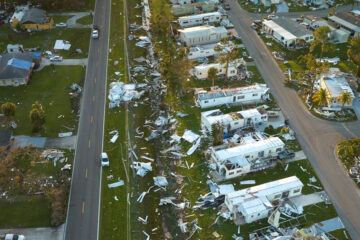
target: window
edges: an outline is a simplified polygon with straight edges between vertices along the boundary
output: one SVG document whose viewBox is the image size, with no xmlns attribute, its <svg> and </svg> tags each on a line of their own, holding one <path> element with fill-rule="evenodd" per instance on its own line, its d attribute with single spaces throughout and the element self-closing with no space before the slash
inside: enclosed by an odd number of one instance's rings
<svg viewBox="0 0 360 240">
<path fill-rule="evenodd" d="M 233 172 L 229 172 L 228 176 L 229 175 L 233 175 L 235 173 Z"/>
<path fill-rule="evenodd" d="M 234 125 L 238 125 L 240 123 L 238 122 L 234 122 Z"/>
<path fill-rule="evenodd" d="M 300 189 L 297 189 L 293 191 L 293 193 L 297 193 L 300 192 Z"/>
<path fill-rule="evenodd" d="M 280 152 L 281 150 L 281 148 L 277 148 L 276 151 L 276 152 Z"/>
<path fill-rule="evenodd" d="M 245 156 L 245 158 L 250 158 L 250 155 L 246 155 L 248 156 Z"/>
<path fill-rule="evenodd" d="M 238 170 L 237 173 L 241 173 L 241 170 Z"/>
<path fill-rule="evenodd" d="M 204 101 L 204 103 L 208 103 L 208 101 Z"/>
<path fill-rule="evenodd" d="M 259 153 L 258 151 L 258 157 L 264 157 L 264 151 L 260 151 Z"/>
<path fill-rule="evenodd" d="M 309 37 L 305 37 L 306 42 L 308 39 L 309 41 Z"/>
<path fill-rule="evenodd" d="M 255 216 L 251 215 L 251 219 L 252 218 Z"/>
<path fill-rule="evenodd" d="M 262 116 L 261 119 L 266 119 L 266 116 Z"/>
<path fill-rule="evenodd" d="M 281 196 L 281 194 L 278 194 L 274 196 L 274 199 L 279 199 Z"/>
<path fill-rule="evenodd" d="M 235 72 L 235 70 L 232 70 L 230 73 L 234 74 Z"/>
<path fill-rule="evenodd" d="M 244 99 L 246 97 L 243 95 L 241 95 L 236 98 L 238 99 Z"/>
<path fill-rule="evenodd" d="M 260 214 L 259 212 L 257 216 L 260 216 Z"/>
<path fill-rule="evenodd" d="M 259 94 L 256 93 L 252 94 L 252 96 L 259 96 L 257 95 Z"/>
</svg>

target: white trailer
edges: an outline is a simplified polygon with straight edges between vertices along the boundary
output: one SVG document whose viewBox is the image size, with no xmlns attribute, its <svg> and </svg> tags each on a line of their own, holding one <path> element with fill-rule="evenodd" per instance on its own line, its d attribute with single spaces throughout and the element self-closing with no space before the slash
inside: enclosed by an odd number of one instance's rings
<svg viewBox="0 0 360 240">
<path fill-rule="evenodd" d="M 218 12 L 209 12 L 211 13 L 206 13 L 194 15 L 179 17 L 177 21 L 180 26 L 184 28 L 185 27 L 190 27 L 208 24 L 215 23 L 219 23 L 221 19 L 221 14 Z"/>
</svg>

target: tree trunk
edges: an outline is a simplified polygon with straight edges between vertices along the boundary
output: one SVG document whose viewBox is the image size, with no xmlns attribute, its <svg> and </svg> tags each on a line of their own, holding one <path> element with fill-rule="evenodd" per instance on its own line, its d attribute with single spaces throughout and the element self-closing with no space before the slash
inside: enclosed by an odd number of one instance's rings
<svg viewBox="0 0 360 240">
<path fill-rule="evenodd" d="M 226 62 L 225 70 L 224 85 L 227 86 L 227 81 L 228 75 L 227 77 L 229 64 L 230 59 L 228 58 Z"/>
</svg>

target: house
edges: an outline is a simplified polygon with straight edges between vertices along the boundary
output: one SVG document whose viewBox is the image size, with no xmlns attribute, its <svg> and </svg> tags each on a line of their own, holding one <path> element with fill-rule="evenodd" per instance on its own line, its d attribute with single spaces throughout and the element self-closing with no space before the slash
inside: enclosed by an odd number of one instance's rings
<svg viewBox="0 0 360 240">
<path fill-rule="evenodd" d="M 278 154 L 284 150 L 285 145 L 280 138 L 276 137 L 263 138 L 263 136 L 257 134 L 255 135 L 250 135 L 243 138 L 241 144 L 234 146 L 228 145 L 230 146 L 223 145 L 210 148 L 211 150 L 211 158 L 216 165 L 216 170 L 222 178 L 228 179 L 238 177 L 253 171 L 263 170 L 271 166 L 266 164 L 277 158 Z"/>
<path fill-rule="evenodd" d="M 314 30 L 320 27 L 327 26 L 329 26 L 327 21 L 325 19 L 313 16 L 314 15 L 305 15 L 303 19 L 303 22 L 309 26 L 310 28 Z"/>
<path fill-rule="evenodd" d="M 177 21 L 180 26 L 184 28 L 185 27 L 189 27 L 201 25 L 209 24 L 217 22 L 217 23 L 220 22 L 221 18 L 221 14 L 218 12 L 211 12 L 209 13 L 204 13 L 195 15 L 191 15 L 187 16 L 179 17 Z"/>
<path fill-rule="evenodd" d="M 285 178 L 248 188 L 232 192 L 225 195 L 225 204 L 234 219 L 238 224 L 242 219 L 247 223 L 251 223 L 260 219 L 267 218 L 274 209 L 274 201 L 289 198 L 295 197 L 301 195 L 301 192 L 304 185 L 295 175 L 291 177 Z"/>
<path fill-rule="evenodd" d="M 183 16 L 187 15 L 203 13 L 216 11 L 215 10 L 216 6 L 216 4 L 212 2 L 201 2 L 199 3 L 195 3 L 180 5 L 173 5 L 171 10 L 173 15 L 176 16 Z"/>
<path fill-rule="evenodd" d="M 226 74 L 226 64 L 215 63 L 211 64 L 199 65 L 194 67 L 194 72 L 193 72 L 195 77 L 200 80 L 206 80 L 208 76 L 208 72 L 210 68 L 216 68 L 218 71 L 217 76 L 218 74 L 218 76 L 227 74 L 227 77 L 234 77 L 238 75 L 239 75 L 241 66 L 245 66 L 246 63 L 242 60 L 239 59 L 238 61 L 230 62 Z"/>
<path fill-rule="evenodd" d="M 349 92 L 350 94 L 351 99 L 352 99 L 356 98 L 347 80 L 346 75 L 345 73 L 339 72 L 333 72 L 329 74 L 325 74 L 320 77 L 320 87 L 324 89 L 325 89 L 328 94 L 329 98 L 328 99 L 328 107 L 331 108 L 336 109 L 340 109 L 342 105 L 342 104 L 339 100 L 338 102 L 338 97 L 344 92 Z M 350 107 L 353 105 L 351 104 L 345 104 L 345 107 Z"/>
<path fill-rule="evenodd" d="M 33 53 L 28 53 L 7 53 L 0 56 L 0 86 L 13 86 L 24 85 L 28 83 L 33 69 L 35 65 L 34 61 L 35 61 L 37 54 Z"/>
<path fill-rule="evenodd" d="M 206 91 L 200 88 L 195 94 L 195 99 L 196 105 L 202 108 L 219 107 L 219 106 L 235 104 L 247 104 L 258 103 L 263 101 L 267 99 L 269 90 L 265 84 L 256 84 L 258 85 L 253 85 L 245 87 L 225 89 L 219 89 L 210 91 Z"/>
<path fill-rule="evenodd" d="M 224 114 L 218 109 L 207 111 L 201 113 L 201 121 L 203 129 L 205 129 L 210 132 L 212 132 L 212 126 L 218 123 L 224 126 L 224 129 L 226 133 L 235 131 L 242 128 L 258 125 L 264 123 L 268 121 L 268 116 L 266 110 L 263 108 L 256 108 L 252 109 L 246 110 Z"/>
<path fill-rule="evenodd" d="M 313 36 L 311 31 L 307 29 L 307 27 L 296 22 L 288 18 L 281 17 L 271 20 L 264 20 L 262 27 L 274 40 L 282 44 L 286 47 L 300 47 L 300 41 L 303 40 L 307 43 L 314 40 Z"/>
<path fill-rule="evenodd" d="M 333 27 L 343 29 L 349 32 L 350 32 L 350 36 L 352 37 L 360 35 L 360 17 L 350 12 L 339 12 L 332 16 L 328 17 L 329 24 L 333 26 Z"/>
<path fill-rule="evenodd" d="M 10 23 L 13 28 L 16 28 L 19 23 L 22 27 L 23 27 L 28 30 L 45 30 L 52 29 L 54 24 L 54 21 L 52 17 L 47 16 L 46 11 L 36 8 L 28 7 L 30 8 L 15 11 L 13 15 L 10 20 Z"/>
<path fill-rule="evenodd" d="M 8 44 L 7 47 L 7 53 L 15 53 L 24 52 L 23 47 L 23 45 L 19 44 Z"/>
<path fill-rule="evenodd" d="M 283 1 L 280 0 L 260 0 L 261 4 L 265 6 L 269 6 L 279 4 Z"/>
<path fill-rule="evenodd" d="M 203 44 L 216 43 L 220 41 L 222 39 L 227 37 L 227 31 L 225 27 L 221 26 L 222 27 L 206 26 L 196 26 L 198 27 L 194 27 L 182 29 L 178 30 L 179 34 L 179 38 L 181 42 L 185 44 L 187 46 L 194 46 Z"/>
</svg>

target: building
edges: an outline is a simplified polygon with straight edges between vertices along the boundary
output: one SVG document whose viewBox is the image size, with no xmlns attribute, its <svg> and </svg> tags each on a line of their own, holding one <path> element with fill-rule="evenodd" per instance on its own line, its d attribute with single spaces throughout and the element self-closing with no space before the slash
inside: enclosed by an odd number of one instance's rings
<svg viewBox="0 0 360 240">
<path fill-rule="evenodd" d="M 225 195 L 225 204 L 233 217 L 238 224 L 242 218 L 246 223 L 251 223 L 255 221 L 260 219 L 267 218 L 274 209 L 274 201 L 283 199 L 290 198 L 301 195 L 303 184 L 296 176 L 290 177 L 263 184 L 256 186 L 232 192 Z"/>
<path fill-rule="evenodd" d="M 301 40 L 303 40 L 307 43 L 314 40 L 313 36 L 311 31 L 307 29 L 307 27 L 296 22 L 288 18 L 281 17 L 271 20 L 263 20 L 263 28 L 273 39 L 282 44 L 286 47 L 305 47 L 301 44 Z"/>
<path fill-rule="evenodd" d="M 223 46 L 223 43 L 214 43 L 212 44 L 208 44 L 191 47 L 189 52 L 188 57 L 190 59 L 204 58 L 205 57 L 215 56 L 223 52 L 226 52 L 228 48 L 226 48 L 221 52 L 215 51 L 215 48 L 219 45 Z M 241 44 L 234 44 L 231 42 L 227 43 L 229 44 L 225 44 L 226 47 L 230 46 L 236 48 L 240 48 L 241 46 Z"/>
<path fill-rule="evenodd" d="M 199 3 L 195 3 L 180 5 L 173 5 L 171 10 L 173 15 L 176 16 L 183 16 L 187 15 L 203 13 L 216 11 L 215 10 L 215 9 L 217 5 L 213 2 L 201 2 Z"/>
<path fill-rule="evenodd" d="M 210 91 L 206 91 L 200 88 L 195 94 L 195 99 L 196 105 L 202 108 L 219 107 L 219 106 L 235 104 L 247 104 L 258 103 L 263 101 L 268 98 L 268 94 L 269 90 L 265 84 L 256 84 L 258 85 L 253 85 L 245 87 L 225 89 L 219 89 Z"/>
<path fill-rule="evenodd" d="M 36 58 L 34 53 L 7 53 L 0 56 L 0 86 L 13 86 L 24 85 L 28 83 L 33 69 L 35 65 L 34 61 Z"/>
<path fill-rule="evenodd" d="M 327 26 L 329 26 L 327 21 L 325 19 L 313 16 L 314 15 L 305 15 L 303 19 L 303 22 L 309 26 L 310 28 L 314 30 L 320 27 Z"/>
<path fill-rule="evenodd" d="M 193 2 L 190 0 L 170 0 L 171 4 L 177 4 L 182 5 L 186 4 L 190 4 Z"/>
<path fill-rule="evenodd" d="M 360 17 L 350 12 L 339 12 L 332 16 L 328 17 L 329 24 L 336 28 L 339 28 L 347 31 L 350 32 L 350 36 L 352 37 L 360 35 Z"/>
<path fill-rule="evenodd" d="M 7 53 L 15 53 L 24 52 L 23 47 L 23 45 L 19 44 L 8 44 L 7 47 Z"/>
<path fill-rule="evenodd" d="M 234 77 L 238 76 L 241 71 L 240 67 L 245 65 L 246 63 L 242 60 L 241 62 L 240 58 L 238 61 L 235 61 L 229 64 L 226 74 L 226 64 L 222 64 L 216 63 L 211 64 L 199 65 L 194 67 L 194 72 L 193 72 L 195 77 L 200 80 L 206 80 L 208 76 L 208 72 L 210 68 L 216 68 L 218 71 L 217 76 L 218 74 L 218 76 L 227 74 L 227 77 Z"/>
<path fill-rule="evenodd" d="M 260 0 L 261 4 L 265 6 L 269 6 L 279 4 L 283 1 L 280 0 Z"/>
<path fill-rule="evenodd" d="M 271 137 L 264 139 L 261 135 L 257 134 L 258 135 L 250 135 L 243 138 L 241 144 L 236 146 L 228 146 L 224 145 L 213 147 L 211 149 L 211 157 L 216 165 L 216 170 L 222 178 L 228 179 L 238 177 L 248 173 L 256 168 L 258 171 L 260 166 L 262 170 L 270 166 L 260 165 L 264 162 L 277 158 L 278 154 L 284 150 L 285 145 L 280 138 L 276 137 Z"/>
<path fill-rule="evenodd" d="M 23 27 L 28 30 L 45 30 L 52 29 L 54 24 L 54 21 L 52 17 L 47 16 L 46 11 L 36 8 L 26 8 L 24 9 L 15 11 L 13 15 L 10 20 L 10 23 L 13 28 L 16 28 L 19 23 L 22 27 Z"/>
<path fill-rule="evenodd" d="M 205 129 L 210 132 L 212 132 L 212 126 L 218 123 L 224 126 L 225 133 L 233 132 L 242 128 L 259 125 L 268 121 L 268 116 L 266 110 L 263 108 L 256 108 L 252 109 L 246 110 L 224 114 L 218 109 L 204 112 L 201 113 L 201 121 L 203 129 Z"/>
<path fill-rule="evenodd" d="M 227 37 L 227 31 L 225 27 L 221 26 L 222 27 L 206 26 L 196 26 L 198 27 L 194 27 L 182 29 L 178 30 L 179 34 L 179 38 L 181 42 L 185 44 L 187 46 L 193 46 L 212 43 L 216 43 L 220 41 L 222 39 Z"/>
<path fill-rule="evenodd" d="M 356 97 L 355 96 L 346 78 L 346 74 L 341 72 L 336 72 L 334 73 L 326 74 L 321 76 L 320 79 L 320 87 L 324 89 L 325 89 L 328 94 L 329 98 L 328 99 L 328 107 L 331 108 L 336 109 L 340 109 L 342 105 L 342 104 L 339 100 L 338 102 L 338 97 L 344 92 L 349 92 L 352 100 Z M 345 107 L 351 107 L 352 105 L 345 104 Z"/>
<path fill-rule="evenodd" d="M 179 17 L 177 21 L 180 26 L 184 28 L 185 27 L 190 27 L 202 25 L 215 23 L 215 22 L 219 23 L 221 19 L 221 14 L 218 12 L 209 12 L 211 13 L 206 13 L 194 15 Z"/>
</svg>

